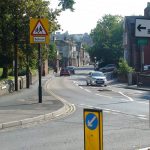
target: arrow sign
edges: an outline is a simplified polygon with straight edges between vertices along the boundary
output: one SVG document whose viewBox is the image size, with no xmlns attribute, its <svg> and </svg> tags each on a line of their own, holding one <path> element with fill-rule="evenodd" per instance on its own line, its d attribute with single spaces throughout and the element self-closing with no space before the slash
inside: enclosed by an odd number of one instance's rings
<svg viewBox="0 0 150 150">
<path fill-rule="evenodd" d="M 135 22 L 135 36 L 138 37 L 142 37 L 142 38 L 146 37 L 150 37 L 150 20 L 146 19 L 136 19 Z"/>
<path fill-rule="evenodd" d="M 146 30 L 146 27 L 142 27 L 140 23 L 137 28 L 139 31 L 143 30 L 141 29 Z"/>
<path fill-rule="evenodd" d="M 95 130 L 97 128 L 98 124 L 98 120 L 97 116 L 93 113 L 89 113 L 86 117 L 86 123 L 87 127 L 91 130 Z"/>
<path fill-rule="evenodd" d="M 92 127 L 93 126 L 93 122 L 96 121 L 94 120 L 98 118 L 95 116 L 90 120 L 88 120 L 88 125 L 87 123 L 88 127 Z"/>
</svg>

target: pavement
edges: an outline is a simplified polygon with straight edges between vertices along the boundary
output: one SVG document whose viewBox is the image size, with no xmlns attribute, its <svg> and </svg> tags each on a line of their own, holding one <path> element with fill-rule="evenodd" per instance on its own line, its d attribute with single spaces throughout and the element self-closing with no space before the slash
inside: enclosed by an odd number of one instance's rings
<svg viewBox="0 0 150 150">
<path fill-rule="evenodd" d="M 136 84 L 132 85 L 127 84 L 129 83 L 121 83 L 117 81 L 117 79 L 113 80 L 109 80 L 108 82 L 108 85 L 114 85 L 119 88 L 132 89 L 144 91 L 150 91 L 150 87 L 146 86 L 137 86 Z"/>
<path fill-rule="evenodd" d="M 38 90 L 38 80 L 37 80 L 31 85 L 30 89 L 23 89 L 20 91 L 11 93 L 6 95 L 0 96 L 0 129 L 3 129 L 16 126 L 20 126 L 26 124 L 36 122 L 47 120 L 50 120 L 66 116 L 74 112 L 75 110 L 75 106 L 56 95 L 51 91 L 47 88 L 51 81 L 54 77 L 55 76 L 51 73 L 45 77 L 42 77 L 42 103 L 39 103 Z"/>
</svg>

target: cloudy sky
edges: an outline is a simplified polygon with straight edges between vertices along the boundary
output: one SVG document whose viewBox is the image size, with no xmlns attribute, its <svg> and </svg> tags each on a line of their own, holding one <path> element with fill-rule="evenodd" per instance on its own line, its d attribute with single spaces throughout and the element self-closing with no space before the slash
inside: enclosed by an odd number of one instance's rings
<svg viewBox="0 0 150 150">
<path fill-rule="evenodd" d="M 144 13 L 144 9 L 147 5 L 147 0 L 102 0 L 75 0 L 76 4 L 74 6 L 75 10 L 76 11 L 72 12 L 68 10 L 64 12 L 62 12 L 60 17 L 58 17 L 58 20 L 61 25 L 63 32 L 68 31 L 70 35 L 71 34 L 73 34 L 86 33 L 84 32 L 90 33 L 91 29 L 95 28 L 98 20 L 102 18 L 105 14 L 118 15 L 124 16 L 139 15 L 143 15 Z M 51 4 L 50 7 L 55 8 L 57 7 L 58 0 L 50 0 Z"/>
</svg>

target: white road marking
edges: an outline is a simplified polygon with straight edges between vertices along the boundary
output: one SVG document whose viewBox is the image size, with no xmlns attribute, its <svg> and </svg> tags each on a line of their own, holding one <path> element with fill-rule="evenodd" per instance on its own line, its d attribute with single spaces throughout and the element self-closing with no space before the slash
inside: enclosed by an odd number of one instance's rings
<svg viewBox="0 0 150 150">
<path fill-rule="evenodd" d="M 125 99 L 120 99 L 127 102 L 129 102 L 131 100 Z"/>
<path fill-rule="evenodd" d="M 79 106 L 83 107 L 94 108 L 90 105 L 82 104 L 79 104 Z"/>
<path fill-rule="evenodd" d="M 130 101 L 134 101 L 132 98 L 126 95 L 121 92 L 117 92 L 120 94 L 124 96 L 130 100 Z"/>
<path fill-rule="evenodd" d="M 79 87 L 82 89 L 83 89 L 83 87 Z"/>
<path fill-rule="evenodd" d="M 137 115 L 140 117 L 146 117 L 146 115 Z"/>
<path fill-rule="evenodd" d="M 150 147 L 145 148 L 139 149 L 140 150 L 149 150 L 150 148 Z"/>
<path fill-rule="evenodd" d="M 85 91 L 91 93 L 91 91 L 87 89 L 84 89 Z"/>
<path fill-rule="evenodd" d="M 140 117 L 137 118 L 144 120 L 148 120 L 148 118 Z"/>
<path fill-rule="evenodd" d="M 116 110 L 105 108 L 104 109 L 103 107 L 103 112 L 109 113 L 117 115 L 117 114 L 121 114 L 135 116 L 137 118 L 144 120 L 148 120 L 148 118 L 146 118 L 146 115 L 141 115 L 129 114 Z M 79 104 L 78 106 L 83 108 L 87 107 L 88 108 L 98 109 L 102 109 L 102 108 L 98 107 L 96 107 L 89 105 L 83 104 Z"/>
<path fill-rule="evenodd" d="M 138 103 L 144 104 L 148 105 L 150 103 L 145 102 L 135 101 Z"/>
<path fill-rule="evenodd" d="M 96 94 L 95 95 L 108 98 L 112 99 L 112 97 L 104 95 Z"/>
<path fill-rule="evenodd" d="M 112 112 L 108 111 L 104 110 L 105 113 L 110 113 Z"/>
</svg>

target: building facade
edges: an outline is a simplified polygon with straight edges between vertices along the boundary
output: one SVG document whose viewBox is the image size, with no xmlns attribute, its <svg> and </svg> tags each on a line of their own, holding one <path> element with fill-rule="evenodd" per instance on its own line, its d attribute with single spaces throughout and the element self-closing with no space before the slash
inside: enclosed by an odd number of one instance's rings
<svg viewBox="0 0 150 150">
<path fill-rule="evenodd" d="M 144 10 L 144 16 L 126 16 L 124 19 L 124 23 L 123 27 L 124 31 L 123 36 L 124 56 L 124 57 L 127 61 L 129 65 L 130 66 L 136 69 L 134 70 L 138 72 L 143 72 L 144 70 L 144 66 L 149 65 L 150 65 L 150 58 L 149 60 L 150 54 L 150 38 L 148 37 L 136 37 L 135 33 L 136 29 L 136 19 L 139 19 L 150 20 L 150 3 L 148 3 L 146 8 Z"/>
</svg>

